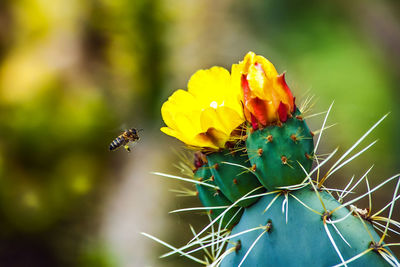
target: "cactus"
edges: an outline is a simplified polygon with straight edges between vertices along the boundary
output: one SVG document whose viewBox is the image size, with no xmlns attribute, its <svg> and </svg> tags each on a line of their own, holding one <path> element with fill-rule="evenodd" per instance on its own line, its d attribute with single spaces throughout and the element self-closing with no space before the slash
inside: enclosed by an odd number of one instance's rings
<svg viewBox="0 0 400 267">
<path fill-rule="evenodd" d="M 356 255 L 361 254 L 365 251 L 372 248 L 371 237 L 378 242 L 380 238 L 371 225 L 364 222 L 353 216 L 346 216 L 350 213 L 325 190 L 317 194 L 310 185 L 302 189 L 291 192 L 281 192 L 265 196 L 255 205 L 247 209 L 239 223 L 230 234 L 233 235 L 264 224 L 265 228 L 230 239 L 235 245 L 240 241 L 241 247 L 230 254 L 223 261 L 221 266 L 256 266 L 264 262 L 271 266 L 332 266 L 345 259 L 349 259 Z M 388 266 L 387 262 L 377 253 L 371 252 L 353 261 L 358 266 Z M 330 237 L 336 244 L 333 248 Z M 282 205 L 286 207 L 282 215 Z"/>
<path fill-rule="evenodd" d="M 209 166 L 212 174 L 215 178 L 215 182 L 222 192 L 230 201 L 235 202 L 244 196 L 249 192 L 255 189 L 260 188 L 254 191 L 252 195 L 256 195 L 266 191 L 261 185 L 256 176 L 250 171 L 243 168 L 244 167 L 250 168 L 247 158 L 247 155 L 242 153 L 234 153 L 227 150 L 216 153 L 212 153 L 207 156 Z M 255 197 L 244 200 L 238 202 L 237 205 L 243 207 L 248 207 L 259 199 Z"/>
<path fill-rule="evenodd" d="M 332 104 L 328 110 L 314 147 L 313 135 L 301 114 L 307 108 L 295 106 L 294 99 L 282 75 L 278 75 L 272 64 L 264 58 L 249 52 L 243 61 L 232 67 L 230 79 L 225 72 L 215 68 L 193 75 L 187 94 L 181 91 L 176 92 L 164 105 L 162 111 L 164 120 L 168 126 L 161 129 L 166 133 L 183 141 L 192 149 L 196 149 L 194 163 L 190 168 L 193 172 L 186 172 L 189 178 L 159 173 L 154 174 L 194 183 L 198 193 L 187 190 L 187 195 L 198 195 L 204 207 L 183 209 L 175 211 L 204 210 L 209 216 L 211 222 L 200 231 L 184 247 L 176 248 L 148 234 L 143 234 L 172 249 L 164 257 L 178 253 L 200 264 L 210 266 L 345 266 L 349 265 L 384 266 L 400 266 L 390 247 L 400 243 L 386 244 L 384 241 L 389 232 L 400 234 L 390 227 L 400 227 L 400 223 L 391 219 L 395 203 L 399 198 L 400 174 L 395 175 L 370 190 L 367 176 L 372 167 L 353 185 L 353 178 L 344 189 L 328 189 L 323 185 L 338 170 L 370 148 L 375 142 L 349 157 L 362 141 L 382 122 L 386 115 L 374 125 L 322 175 L 321 167 L 330 162 L 337 149 L 322 160 L 317 153 L 319 145 Z M 371 204 L 371 193 L 397 179 L 392 201 L 376 213 L 372 213 L 371 207 L 362 210 L 353 205 L 358 200 L 369 196 Z M 205 88 L 194 88 L 190 85 L 200 85 L 198 76 L 205 80 L 207 85 L 214 84 L 224 85 L 219 96 L 208 100 L 199 94 Z M 352 192 L 365 179 L 369 191 L 344 203 L 344 198 Z M 204 258 L 194 257 L 193 253 L 200 250 L 205 251 Z M 389 207 L 388 219 L 379 215 Z M 235 94 L 224 100 L 224 93 Z M 187 126 L 192 123 L 191 127 L 180 127 L 178 121 Z M 247 129 L 247 135 L 242 135 L 243 129 Z M 333 196 L 334 191 L 338 195 L 337 199 Z M 190 112 L 182 111 L 190 107 Z M 241 105 L 235 103 L 239 98 Z M 383 233 L 378 235 L 375 229 Z"/>
<path fill-rule="evenodd" d="M 300 165 L 304 167 L 307 172 L 311 169 L 313 151 L 314 147 L 313 142 L 313 136 L 301 115 L 300 111 L 297 110 L 290 119 L 278 126 L 272 125 L 260 130 L 253 131 L 252 128 L 249 128 L 246 143 L 249 159 L 262 184 L 269 190 L 273 190 L 279 187 L 298 184 L 304 179 L 304 172 L 301 170 Z"/>
<path fill-rule="evenodd" d="M 208 213 L 210 214 L 210 217 L 214 219 L 221 215 L 221 213 L 226 209 L 218 207 L 227 207 L 232 205 L 232 202 L 228 200 L 218 187 L 216 185 L 211 173 L 210 169 L 206 166 L 202 166 L 195 171 L 194 178 L 206 184 L 197 184 L 196 187 L 198 194 L 200 200 L 204 207 L 209 207 Z M 243 210 L 238 207 L 232 207 L 221 219 L 221 227 L 229 229 L 239 222 L 240 219 L 243 212 Z M 212 186 L 204 185 L 208 184 Z"/>
</svg>

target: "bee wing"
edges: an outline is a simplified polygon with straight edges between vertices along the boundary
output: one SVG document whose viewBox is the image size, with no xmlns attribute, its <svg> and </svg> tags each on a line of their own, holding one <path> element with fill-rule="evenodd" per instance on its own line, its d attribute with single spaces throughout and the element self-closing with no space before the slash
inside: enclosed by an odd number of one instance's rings
<svg viewBox="0 0 400 267">
<path fill-rule="evenodd" d="M 125 122 L 121 124 L 120 125 L 119 130 L 122 131 L 122 132 L 127 130 L 128 128 L 129 130 L 129 127 L 127 123 Z"/>
<path fill-rule="evenodd" d="M 130 142 L 126 144 L 130 149 L 133 149 L 134 145 L 135 147 L 138 142 L 138 140 L 134 140 L 136 141 L 130 141 Z"/>
<path fill-rule="evenodd" d="M 129 129 L 129 125 L 126 123 L 121 123 L 115 122 L 117 123 L 113 123 L 113 125 L 111 125 L 109 130 L 108 131 L 108 132 L 116 134 L 116 136 L 122 133 L 128 129 Z"/>
</svg>

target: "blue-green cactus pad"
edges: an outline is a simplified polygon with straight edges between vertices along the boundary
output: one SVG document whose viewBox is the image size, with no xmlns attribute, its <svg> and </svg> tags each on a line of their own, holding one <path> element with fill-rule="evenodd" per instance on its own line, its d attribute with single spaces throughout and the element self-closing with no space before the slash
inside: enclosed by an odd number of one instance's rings
<svg viewBox="0 0 400 267">
<path fill-rule="evenodd" d="M 297 191 L 289 193 L 287 206 L 283 203 L 285 199 L 283 194 L 274 200 L 276 194 L 268 195 L 259 200 L 256 204 L 246 209 L 239 223 L 233 229 L 231 235 L 266 224 L 270 222 L 272 226 L 269 232 L 265 232 L 250 252 L 242 265 L 250 267 L 265 266 L 333 266 L 342 262 L 329 239 L 324 227 L 322 216 L 312 211 L 299 202 L 295 197 L 312 209 L 324 215 L 324 209 L 318 197 L 314 191 L 308 187 Z M 334 224 L 348 244 L 343 240 L 333 226 L 328 224 L 328 229 L 345 261 L 365 251 L 370 247 L 371 240 L 370 233 L 374 241 L 378 242 L 380 238 L 368 221 L 360 221 L 362 220 L 350 214 L 345 220 Z M 246 253 L 258 237 L 265 230 L 259 229 L 231 239 L 233 243 L 241 241 L 241 249 L 230 254 L 222 261 L 221 267 L 238 266 Z M 370 251 L 347 266 L 388 266 L 387 262 L 375 251 Z M 328 192 L 320 192 L 320 196 L 327 210 L 332 210 L 341 205 Z M 332 221 L 345 217 L 349 212 L 345 207 L 334 212 L 331 218 Z M 270 208 L 264 213 L 265 209 L 269 204 L 274 201 Z M 286 222 L 286 206 L 288 210 L 287 222 Z M 281 211 L 283 205 L 285 208 L 285 212 Z"/>
</svg>

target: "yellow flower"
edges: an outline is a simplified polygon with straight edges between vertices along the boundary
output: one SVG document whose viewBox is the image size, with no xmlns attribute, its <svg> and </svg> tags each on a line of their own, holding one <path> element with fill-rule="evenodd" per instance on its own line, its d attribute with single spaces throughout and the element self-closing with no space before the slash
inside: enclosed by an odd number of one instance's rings
<svg viewBox="0 0 400 267">
<path fill-rule="evenodd" d="M 221 67 L 213 67 L 210 69 L 197 71 L 190 79 L 188 85 L 188 91 L 179 89 L 173 93 L 163 105 L 161 111 L 163 119 L 167 127 L 162 127 L 161 131 L 182 141 L 187 145 L 202 148 L 208 148 L 215 149 L 224 148 L 227 141 L 231 140 L 231 134 L 238 126 L 244 122 L 243 110 L 240 100 L 241 94 L 240 87 L 232 85 L 232 81 L 230 73 L 225 69 Z"/>
<path fill-rule="evenodd" d="M 232 78 L 237 86 L 241 88 L 242 92 L 245 117 L 247 121 L 251 122 L 254 129 L 278 122 L 285 122 L 290 115 L 294 112 L 295 108 L 294 99 L 290 90 L 285 81 L 284 74 L 279 75 L 272 63 L 263 57 L 256 55 L 250 51 L 241 62 L 232 66 Z"/>
</svg>

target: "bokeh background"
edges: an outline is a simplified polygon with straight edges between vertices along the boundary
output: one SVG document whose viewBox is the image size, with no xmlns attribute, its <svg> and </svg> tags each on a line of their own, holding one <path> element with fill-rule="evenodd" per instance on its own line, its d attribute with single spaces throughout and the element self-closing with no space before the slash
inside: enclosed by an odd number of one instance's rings
<svg viewBox="0 0 400 267">
<path fill-rule="evenodd" d="M 327 131 L 322 141 L 321 154 L 338 146 L 344 151 L 384 114 L 392 113 L 363 145 L 376 139 L 380 140 L 371 150 L 334 176 L 328 185 L 343 186 L 353 174 L 359 177 L 374 163 L 374 168 L 368 178 L 372 186 L 399 171 L 400 135 L 400 1 L 313 1 L 155 0 L 0 0 L 0 266 L 194 266 L 180 256 L 161 260 L 157 257 L 166 250 L 160 245 L 142 236 L 140 232 L 150 233 L 177 246 L 185 243 L 190 237 L 189 222 L 197 229 L 208 220 L 199 213 L 167 214 L 170 209 L 200 205 L 196 198 L 178 198 L 168 189 L 179 188 L 185 184 L 152 175 L 151 170 L 179 174 L 172 164 L 179 160 L 174 151 L 183 145 L 158 131 L 163 124 L 160 114 L 161 105 L 175 89 L 186 88 L 187 81 L 196 70 L 217 65 L 227 67 L 240 61 L 249 49 L 272 60 L 279 72 L 286 71 L 288 82 L 299 103 L 307 97 L 315 95 L 314 113 L 324 111 L 335 100 L 328 124 L 339 123 Z M 107 145 L 126 127 L 143 128 L 142 138 L 130 154 L 122 150 L 110 153 Z M 375 212 L 391 199 L 395 182 L 373 194 Z M 312 129 L 317 130 L 324 119 L 320 116 L 309 120 Z M 367 187 L 363 183 L 356 192 L 364 193 Z M 399 203 L 394 211 L 395 218 L 399 219 Z M 399 242 L 394 235 L 386 241 Z M 399 249 L 393 249 L 399 257 Z M 358 206 L 366 207 L 365 201 Z"/>
</svg>

